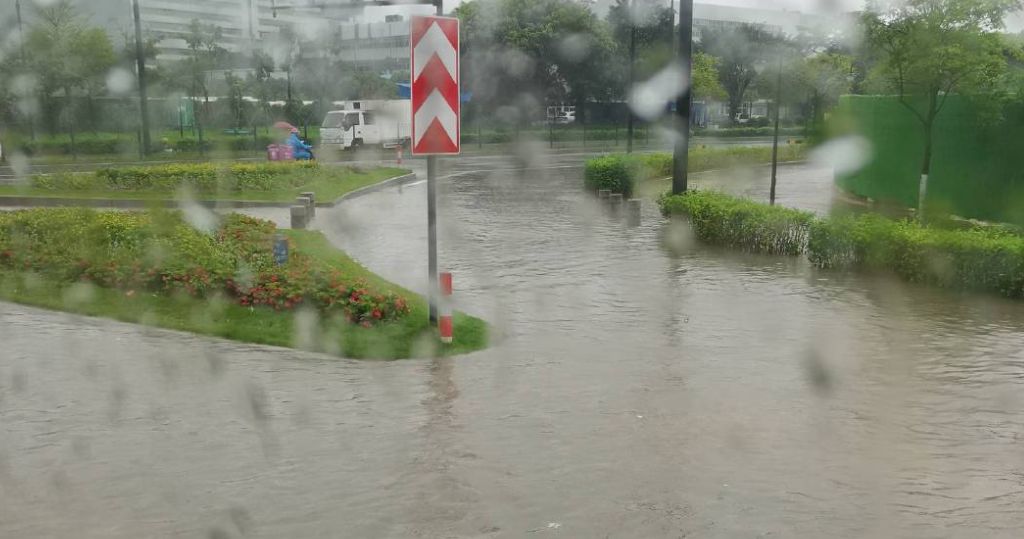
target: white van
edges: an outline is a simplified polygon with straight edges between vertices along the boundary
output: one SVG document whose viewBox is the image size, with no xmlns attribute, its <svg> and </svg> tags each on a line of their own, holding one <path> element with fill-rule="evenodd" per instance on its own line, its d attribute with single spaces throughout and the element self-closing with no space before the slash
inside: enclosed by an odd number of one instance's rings
<svg viewBox="0 0 1024 539">
<path fill-rule="evenodd" d="M 411 100 L 361 100 L 335 103 L 341 107 L 327 113 L 321 126 L 320 137 L 322 146 L 329 149 L 345 149 L 369 145 L 380 145 L 384 147 L 393 147 L 406 144 L 411 139 Z"/>
</svg>

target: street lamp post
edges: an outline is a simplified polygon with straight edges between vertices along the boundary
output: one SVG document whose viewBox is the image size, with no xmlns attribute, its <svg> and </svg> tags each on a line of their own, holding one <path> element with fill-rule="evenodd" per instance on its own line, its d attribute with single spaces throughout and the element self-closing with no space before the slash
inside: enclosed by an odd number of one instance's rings
<svg viewBox="0 0 1024 539">
<path fill-rule="evenodd" d="M 632 0 L 629 8 L 630 32 L 628 77 L 627 98 L 632 91 L 635 81 L 636 32 L 637 32 L 635 17 L 635 0 Z M 627 107 L 627 143 L 626 152 L 631 154 L 633 149 L 634 127 L 634 115 L 631 108 Z"/>
<path fill-rule="evenodd" d="M 774 107 L 775 111 L 772 158 L 770 193 L 770 205 L 775 205 L 778 158 L 779 132 L 780 128 L 781 104 L 782 65 L 782 56 L 780 52 L 778 60 L 777 79 Z"/>
<path fill-rule="evenodd" d="M 678 59 L 681 63 L 682 75 L 687 84 L 686 89 L 676 100 L 676 110 L 678 135 L 675 140 L 674 150 L 672 184 L 672 194 L 680 194 L 686 192 L 687 188 L 688 160 L 688 152 L 690 129 L 690 112 L 692 97 L 691 87 L 692 57 L 693 0 L 680 0 L 680 11 L 678 53 Z"/>
<path fill-rule="evenodd" d="M 140 102 L 141 128 L 142 138 L 139 152 L 143 156 L 148 153 L 151 146 L 149 126 L 147 90 L 144 51 L 142 40 L 141 30 L 139 0 L 132 0 L 132 4 L 134 24 L 135 42 L 139 98 Z"/>
<path fill-rule="evenodd" d="M 20 45 L 20 53 L 23 70 L 28 68 L 27 56 L 25 50 L 25 38 L 21 10 L 20 0 L 15 0 L 16 15 L 19 33 Z M 34 119 L 30 111 L 26 114 L 28 121 L 31 140 L 35 141 Z"/>
</svg>

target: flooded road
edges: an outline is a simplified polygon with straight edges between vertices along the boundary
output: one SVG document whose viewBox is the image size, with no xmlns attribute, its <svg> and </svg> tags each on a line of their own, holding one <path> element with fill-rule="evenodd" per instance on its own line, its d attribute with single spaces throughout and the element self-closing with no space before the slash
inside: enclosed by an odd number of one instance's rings
<svg viewBox="0 0 1024 539">
<path fill-rule="evenodd" d="M 502 337 L 493 349 L 456 359 L 384 363 L 338 360 L 298 352 L 241 345 L 0 304 L 0 537 L 893 537 L 935 538 L 1018 537 L 1024 522 L 1024 304 L 977 296 L 961 296 L 880 279 L 817 272 L 795 259 L 740 255 L 695 244 L 684 226 L 668 225 L 646 204 L 642 227 L 632 228 L 579 190 L 578 160 L 563 156 L 524 171 L 513 161 L 470 159 L 445 173 L 441 188 L 441 269 L 454 271 L 457 307 L 492 320 Z M 419 290 L 425 289 L 425 184 L 416 183 L 372 193 L 318 214 L 318 225 L 338 245 L 382 275 Z M 784 170 L 779 199 L 809 209 L 825 209 L 829 182 L 807 165 Z M 731 187 L 758 197 L 753 180 Z"/>
</svg>

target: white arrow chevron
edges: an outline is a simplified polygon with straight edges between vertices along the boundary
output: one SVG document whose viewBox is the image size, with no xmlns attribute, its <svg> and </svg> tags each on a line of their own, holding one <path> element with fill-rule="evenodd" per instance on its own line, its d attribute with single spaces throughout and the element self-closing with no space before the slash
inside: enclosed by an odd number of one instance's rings
<svg viewBox="0 0 1024 539">
<path fill-rule="evenodd" d="M 423 135 L 435 118 L 439 120 L 441 125 L 453 142 L 458 143 L 457 127 L 458 123 L 458 117 L 438 89 L 435 89 L 422 104 L 415 114 L 415 120 L 414 147 L 422 139 Z"/>
<path fill-rule="evenodd" d="M 458 81 L 457 70 L 457 52 L 437 23 L 434 21 L 416 45 L 413 52 L 415 71 L 412 75 L 412 80 L 417 80 L 433 54 L 437 54 L 454 81 Z"/>
</svg>

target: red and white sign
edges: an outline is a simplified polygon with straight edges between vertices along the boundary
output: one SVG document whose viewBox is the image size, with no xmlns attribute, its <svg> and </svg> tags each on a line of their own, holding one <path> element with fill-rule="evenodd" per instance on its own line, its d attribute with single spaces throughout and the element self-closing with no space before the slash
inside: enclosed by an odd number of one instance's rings
<svg viewBox="0 0 1024 539">
<path fill-rule="evenodd" d="M 459 21 L 455 18 L 414 16 L 410 21 L 412 128 L 412 155 L 458 154 L 460 150 L 460 95 L 459 54 Z"/>
</svg>

